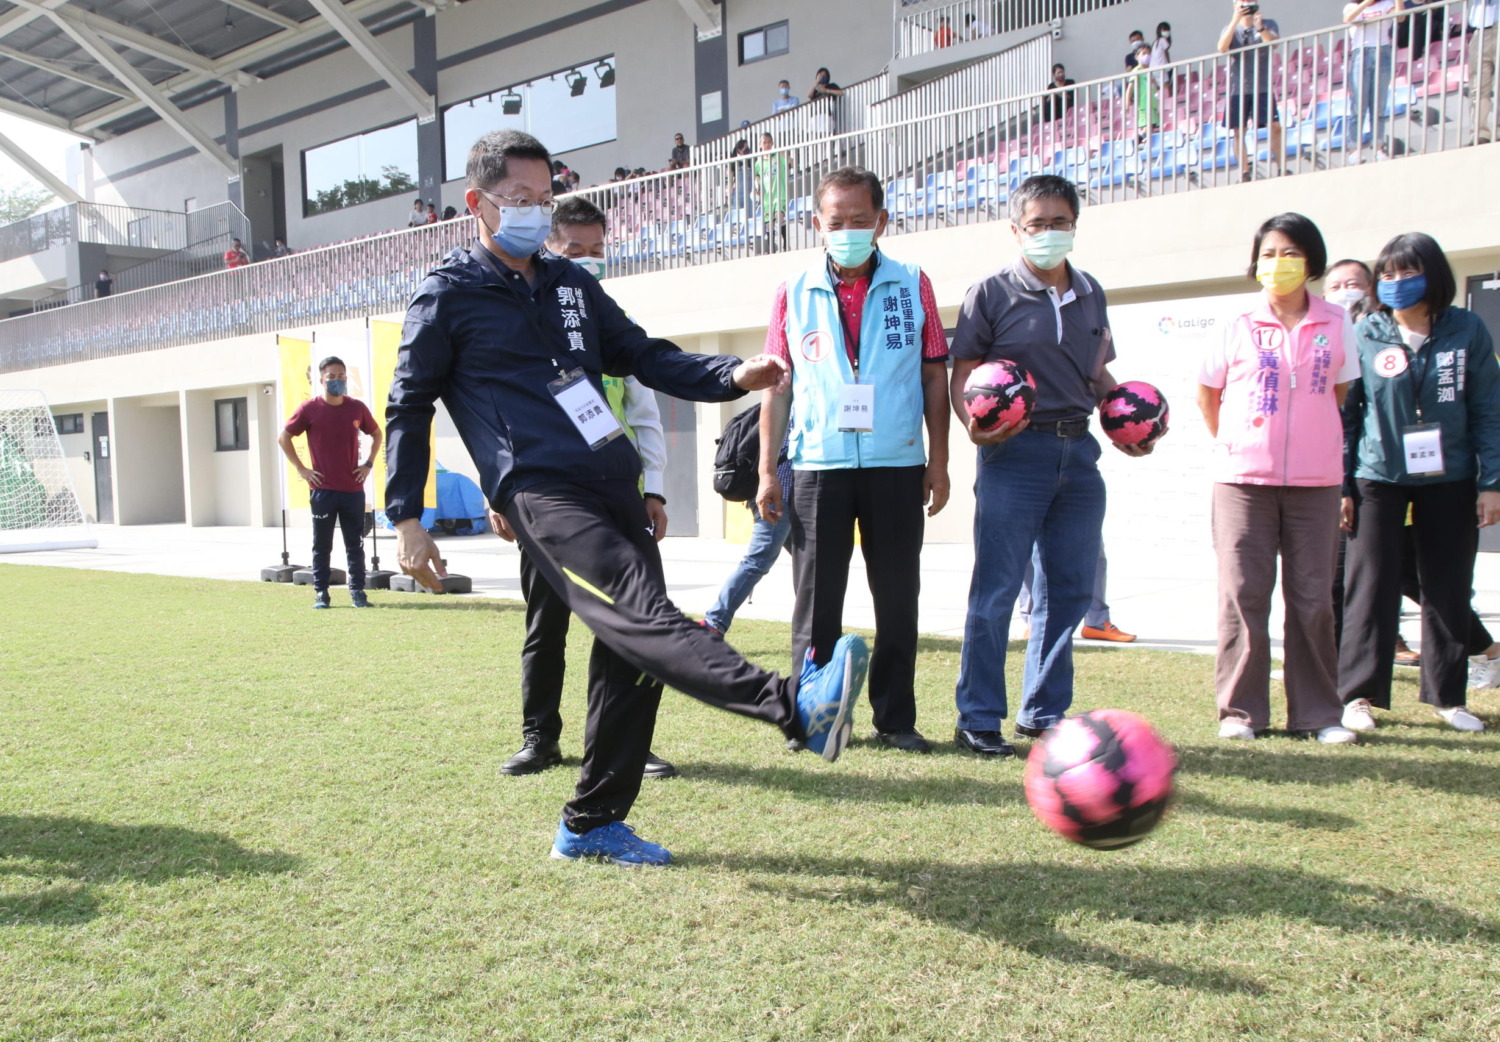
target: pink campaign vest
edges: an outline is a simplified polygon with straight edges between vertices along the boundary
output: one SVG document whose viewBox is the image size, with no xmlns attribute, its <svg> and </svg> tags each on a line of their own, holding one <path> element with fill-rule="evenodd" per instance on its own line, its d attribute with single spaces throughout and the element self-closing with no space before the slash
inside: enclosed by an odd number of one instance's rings
<svg viewBox="0 0 1500 1042">
<path fill-rule="evenodd" d="M 1295 330 L 1288 332 L 1262 300 L 1254 310 L 1235 317 L 1227 333 L 1227 371 L 1214 454 L 1214 480 L 1223 483 L 1322 487 L 1343 483 L 1342 426 L 1334 390 L 1336 374 L 1343 365 L 1348 345 L 1344 344 L 1345 311 L 1310 294 L 1308 313 Z"/>
</svg>

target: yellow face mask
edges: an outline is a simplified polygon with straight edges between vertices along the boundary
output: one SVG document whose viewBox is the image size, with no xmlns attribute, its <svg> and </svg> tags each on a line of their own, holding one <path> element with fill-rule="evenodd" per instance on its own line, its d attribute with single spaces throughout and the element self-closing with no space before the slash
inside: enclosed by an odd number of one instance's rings
<svg viewBox="0 0 1500 1042">
<path fill-rule="evenodd" d="M 1305 258 L 1294 257 L 1259 258 L 1256 272 L 1258 281 L 1268 290 L 1279 296 L 1286 296 L 1298 289 L 1307 279 Z"/>
</svg>

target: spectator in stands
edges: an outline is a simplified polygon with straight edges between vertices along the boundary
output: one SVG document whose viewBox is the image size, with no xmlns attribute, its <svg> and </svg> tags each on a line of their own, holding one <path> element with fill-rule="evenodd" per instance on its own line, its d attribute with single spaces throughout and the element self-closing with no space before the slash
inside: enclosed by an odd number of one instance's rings
<svg viewBox="0 0 1500 1042">
<path fill-rule="evenodd" d="M 1165 67 L 1171 63 L 1171 25 L 1164 21 L 1157 24 L 1155 38 L 1151 45 L 1151 66 L 1155 71 L 1152 76 L 1160 89 L 1170 89 L 1172 81 L 1171 71 L 1165 71 Z"/>
<path fill-rule="evenodd" d="M 110 273 L 107 269 L 101 269 L 95 280 L 96 298 L 103 298 L 111 295 L 113 288 L 113 279 Z"/>
<path fill-rule="evenodd" d="M 820 67 L 815 74 L 815 82 L 808 96 L 808 101 L 815 101 L 820 98 L 841 96 L 845 91 L 831 80 L 831 74 L 829 69 L 825 67 Z"/>
<path fill-rule="evenodd" d="M 1404 0 L 1354 0 L 1343 7 L 1343 22 L 1349 25 L 1348 36 L 1349 49 L 1346 79 L 1353 101 L 1356 128 L 1352 148 L 1346 149 L 1345 164 L 1354 165 L 1364 161 L 1364 139 L 1370 137 L 1374 159 L 1388 160 L 1386 107 L 1393 71 L 1394 20 L 1386 16 L 1405 10 Z"/>
<path fill-rule="evenodd" d="M 1138 71 L 1127 79 L 1125 86 L 1124 104 L 1127 111 L 1133 110 L 1138 143 L 1144 144 L 1149 134 L 1160 126 L 1160 109 L 1156 85 L 1148 71 L 1151 64 L 1152 48 L 1143 42 L 1137 48 L 1135 55 Z"/>
<path fill-rule="evenodd" d="M 731 162 L 729 171 L 730 181 L 730 209 L 743 210 L 747 208 L 751 191 L 753 176 L 750 159 Z M 731 157 L 747 157 L 751 155 L 747 139 L 738 139 L 733 147 Z"/>
<path fill-rule="evenodd" d="M 610 182 L 613 183 L 624 181 L 630 176 L 628 170 L 623 167 L 616 167 Z"/>
<path fill-rule="evenodd" d="M 413 208 L 408 221 L 408 227 L 417 227 L 427 223 L 426 214 L 426 208 L 424 200 L 419 197 L 413 201 Z"/>
<path fill-rule="evenodd" d="M 789 81 L 783 79 L 779 81 L 777 95 L 773 103 L 773 115 L 795 108 L 800 103 L 800 99 L 792 96 Z"/>
<path fill-rule="evenodd" d="M 274 238 L 270 255 L 272 259 L 277 259 L 286 257 L 292 255 L 293 251 L 288 247 L 283 238 L 278 236 Z"/>
<path fill-rule="evenodd" d="M 1214 445 L 1212 528 L 1218 564 L 1218 644 L 1215 679 L 1220 738 L 1253 740 L 1270 725 L 1271 603 L 1280 561 L 1285 608 L 1284 661 L 1288 729 L 1334 745 L 1354 742 L 1358 736 L 1341 724 L 1333 595 L 1343 451 L 1339 408 L 1360 371 L 1353 327 L 1343 310 L 1307 292 L 1307 283 L 1325 275 L 1327 248 L 1315 224 L 1299 213 L 1284 213 L 1264 221 L 1255 236 L 1249 272 L 1264 291 L 1249 310 L 1233 309 L 1221 338 L 1209 347 L 1198 376 L 1198 403 Z"/>
<path fill-rule="evenodd" d="M 560 711 L 566 665 L 566 645 L 572 612 L 563 598 L 553 589 L 524 548 L 519 549 L 520 583 L 526 605 L 526 634 L 521 654 L 522 748 L 500 767 L 502 775 L 530 775 L 562 762 L 558 742 L 563 724 Z M 641 457 L 642 477 L 638 483 L 653 536 L 659 543 L 667 534 L 664 488 L 666 442 L 655 395 L 635 378 L 605 375 L 600 377 L 608 407 Z M 607 216 L 586 198 L 573 198 L 558 203 L 554 209 L 549 236 L 542 250 L 543 258 L 571 260 L 596 278 L 602 277 L 605 269 Z M 677 775 L 675 766 L 648 752 L 643 777 L 659 779 Z M 511 543 L 516 536 L 503 515 L 490 508 L 488 514 L 492 531 Z"/>
<path fill-rule="evenodd" d="M 940 49 L 951 47 L 955 41 L 955 34 L 948 16 L 940 16 L 938 20 L 938 26 L 934 34 L 934 42 L 935 48 Z"/>
<path fill-rule="evenodd" d="M 972 14 L 966 14 L 965 19 L 965 31 L 967 39 L 973 40 L 993 35 L 993 29 L 988 23 Z"/>
<path fill-rule="evenodd" d="M 1145 43 L 1143 31 L 1135 30 L 1129 34 L 1127 53 L 1125 57 L 1124 67 L 1127 72 L 1134 70 L 1138 64 L 1137 56 L 1139 47 Z"/>
<path fill-rule="evenodd" d="M 763 240 L 767 247 L 774 250 L 778 237 L 782 249 L 787 248 L 786 210 L 789 197 L 789 169 L 786 154 L 773 152 L 774 142 L 771 133 L 762 133 L 760 145 L 760 156 L 755 160 L 753 169 L 761 216 Z"/>
<path fill-rule="evenodd" d="M 224 261 L 227 269 L 233 269 L 250 264 L 250 259 L 239 238 L 234 238 L 231 247 L 224 254 Z"/>
<path fill-rule="evenodd" d="M 454 206 L 450 205 L 443 210 L 442 219 L 444 221 L 452 220 L 458 216 L 457 210 Z"/>
<path fill-rule="evenodd" d="M 1390 708 L 1393 655 L 1401 593 L 1402 538 L 1409 513 L 1423 608 L 1420 699 L 1457 731 L 1482 731 L 1485 725 L 1466 708 L 1472 586 L 1478 529 L 1500 521 L 1500 371 L 1490 333 L 1476 314 L 1452 304 L 1458 286 L 1448 259 L 1430 235 L 1415 233 L 1396 236 L 1382 250 L 1374 267 L 1379 308 L 1356 327 L 1362 379 L 1353 389 L 1345 413 L 1346 468 L 1342 518 L 1348 539 L 1344 631 L 1339 660 L 1340 693 L 1345 704 L 1344 725 L 1359 732 L 1375 729 L 1374 708 Z"/>
<path fill-rule="evenodd" d="M 868 679 L 877 740 L 905 752 L 928 753 L 931 746 L 916 729 L 915 677 L 920 569 L 925 514 L 940 512 L 948 498 L 947 342 L 929 279 L 917 266 L 896 261 L 876 248 L 888 220 L 881 180 L 864 168 L 843 167 L 824 176 L 815 191 L 816 225 L 827 251 L 779 288 L 768 327 L 766 353 L 787 363 L 792 373 L 791 394 L 762 394 L 758 511 L 772 525 L 790 513 L 796 590 L 793 624 L 793 671 L 826 661 L 841 628 L 844 598 L 857 527 L 874 605 L 877 635 Z M 794 473 L 790 509 L 783 500 L 776 465 L 792 413 L 796 416 L 788 444 Z"/>
<path fill-rule="evenodd" d="M 674 145 L 669 156 L 669 163 L 675 163 L 675 169 L 685 169 L 690 163 L 690 148 L 686 146 L 683 134 L 677 132 L 674 136 Z"/>
<path fill-rule="evenodd" d="M 1035 559 L 1040 597 L 1034 607 L 1023 700 L 1016 718 L 1017 735 L 1035 738 L 1065 714 L 1073 702 L 1072 633 L 1090 604 L 1101 541 L 1106 492 L 1098 467 L 1100 444 L 1089 432 L 1090 420 L 1102 397 L 1117 385 L 1107 366 L 1115 359 L 1104 290 L 1094 278 L 1068 263 L 1082 203 L 1075 184 L 1059 176 L 1040 175 L 1027 178 L 1008 198 L 1012 233 L 1022 256 L 970 288 L 958 316 L 950 390 L 953 407 L 977 451 L 975 551 L 956 700 L 958 746 L 988 757 L 1003 758 L 1016 755 L 1000 731 L 1008 709 L 1005 667 L 1011 618 L 1028 560 Z M 1014 360 L 1036 376 L 1037 399 L 1031 422 L 984 431 L 969 417 L 963 395 L 968 376 L 981 364 L 999 359 Z M 1133 457 L 1150 453 L 1154 445 L 1118 449 Z"/>
<path fill-rule="evenodd" d="M 1280 38 L 1278 22 L 1263 17 L 1257 0 L 1234 0 L 1233 17 L 1221 34 L 1217 46 L 1218 52 L 1231 54 L 1229 77 L 1230 91 L 1226 119 L 1232 138 L 1243 181 L 1253 181 L 1255 152 L 1247 143 L 1256 136 L 1250 125 L 1257 129 L 1269 127 L 1269 155 L 1273 176 L 1281 173 L 1283 138 L 1278 108 L 1272 95 L 1271 60 L 1270 48 L 1262 45 Z M 1236 52 L 1246 48 L 1255 48 L 1247 61 Z"/>
<path fill-rule="evenodd" d="M 438 223 L 439 218 L 434 204 L 430 202 L 426 204 L 426 211 L 425 224 L 434 224 Z"/>
<path fill-rule="evenodd" d="M 1062 91 L 1058 98 L 1044 97 L 1042 102 L 1043 120 L 1049 122 L 1061 118 L 1073 109 L 1076 101 L 1075 91 L 1064 89 L 1074 86 L 1076 81 L 1066 76 L 1066 70 L 1064 64 L 1059 63 L 1052 65 L 1052 78 L 1045 89 L 1049 91 Z"/>
<path fill-rule="evenodd" d="M 1468 61 L 1470 73 L 1474 80 L 1472 89 L 1477 96 L 1475 119 L 1476 139 L 1479 144 L 1490 143 L 1493 137 L 1493 120 L 1496 77 L 1497 37 L 1500 37 L 1500 0 L 1469 0 L 1466 29 L 1468 36 Z"/>
</svg>

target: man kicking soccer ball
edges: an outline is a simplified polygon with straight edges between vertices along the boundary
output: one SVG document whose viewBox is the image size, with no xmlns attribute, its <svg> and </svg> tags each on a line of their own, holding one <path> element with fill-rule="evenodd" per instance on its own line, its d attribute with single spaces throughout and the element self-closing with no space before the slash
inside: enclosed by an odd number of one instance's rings
<svg viewBox="0 0 1500 1042">
<path fill-rule="evenodd" d="M 850 714 L 864 681 L 869 654 L 858 636 L 842 636 L 823 669 L 804 668 L 799 681 L 751 666 L 715 633 L 685 617 L 668 598 L 661 560 L 639 489 L 640 458 L 608 408 L 601 375 L 634 376 L 647 386 L 689 400 L 728 401 L 752 390 L 787 387 L 790 372 L 779 358 L 692 355 L 643 333 L 581 266 L 537 254 L 551 229 L 551 158 L 542 143 L 520 131 L 487 133 L 469 151 L 465 202 L 475 218 L 476 244 L 455 251 L 421 284 L 409 308 L 387 410 L 389 474 L 386 511 L 395 524 L 401 568 L 431 589 L 443 573 L 437 547 L 419 524 L 435 400 L 442 399 L 480 473 L 482 489 L 545 579 L 594 633 L 581 778 L 556 833 L 551 856 L 570 859 L 593 857 L 624 865 L 669 863 L 668 850 L 637 837 L 624 821 L 639 791 L 664 683 L 718 708 L 766 721 L 832 762 L 851 736 Z"/>
</svg>

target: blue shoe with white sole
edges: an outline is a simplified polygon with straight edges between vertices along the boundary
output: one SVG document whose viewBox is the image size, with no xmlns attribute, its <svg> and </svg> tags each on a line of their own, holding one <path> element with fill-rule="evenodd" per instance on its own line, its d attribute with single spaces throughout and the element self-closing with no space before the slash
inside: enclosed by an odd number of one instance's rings
<svg viewBox="0 0 1500 1042">
<path fill-rule="evenodd" d="M 797 712 L 806 735 L 805 746 L 830 762 L 836 761 L 852 737 L 852 711 L 864 684 L 869 665 L 869 652 L 864 640 L 856 635 L 845 635 L 836 643 L 832 657 L 821 669 L 814 668 L 811 651 L 805 661 L 797 698 Z"/>
<path fill-rule="evenodd" d="M 631 827 L 621 821 L 616 821 L 581 834 L 574 833 L 561 821 L 550 856 L 555 859 L 578 860 L 586 858 L 603 860 L 616 865 L 629 866 L 649 865 L 654 866 L 670 864 L 672 857 L 667 849 L 639 838 Z"/>
</svg>

